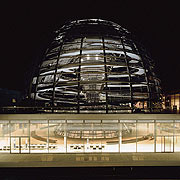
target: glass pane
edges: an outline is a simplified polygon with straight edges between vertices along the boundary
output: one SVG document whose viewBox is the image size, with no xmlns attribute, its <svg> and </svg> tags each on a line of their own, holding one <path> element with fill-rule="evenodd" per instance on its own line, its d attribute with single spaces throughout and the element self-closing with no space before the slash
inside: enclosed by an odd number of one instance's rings
<svg viewBox="0 0 180 180">
<path fill-rule="evenodd" d="M 174 134 L 176 135 L 180 135 L 180 123 L 175 123 L 174 128 Z"/>
<path fill-rule="evenodd" d="M 0 136 L 10 136 L 9 124 L 7 123 L 3 123 L 5 124 L 0 124 Z"/>
<path fill-rule="evenodd" d="M 157 125 L 156 130 L 157 128 L 156 132 L 157 136 L 160 135 L 173 135 L 173 131 L 174 127 L 173 128 L 173 123 L 157 123 Z"/>
<path fill-rule="evenodd" d="M 67 124 L 66 132 L 64 136 L 67 140 L 67 152 L 76 152 L 76 153 L 80 152 L 84 152 L 85 150 L 86 139 L 83 135 L 83 133 L 84 129 L 83 124 L 79 124 L 71 123 L 69 124 Z"/>
<path fill-rule="evenodd" d="M 88 133 L 92 134 L 92 137 L 89 138 L 87 143 L 87 147 L 89 148 L 89 150 L 87 149 L 87 152 L 95 153 L 96 152 L 102 152 L 102 149 L 106 148 L 105 147 L 104 142 L 103 144 L 103 140 L 99 139 L 98 135 L 99 136 L 101 136 L 101 132 L 95 131 L 94 133 L 93 131 Z M 97 137 L 95 137 L 96 135 L 97 133 Z"/>
<path fill-rule="evenodd" d="M 180 152 L 180 136 L 174 136 L 174 151 L 176 152 Z"/>
<path fill-rule="evenodd" d="M 20 146 L 19 137 L 11 137 L 11 153 L 20 153 Z"/>
<path fill-rule="evenodd" d="M 158 136 L 156 139 L 156 152 L 173 152 L 173 136 Z"/>
<path fill-rule="evenodd" d="M 93 122 L 95 123 L 86 124 L 84 125 L 83 138 L 84 136 L 87 140 L 86 144 L 87 144 L 86 148 L 86 152 L 102 152 L 102 140 L 104 137 L 104 135 L 102 131 L 102 124 L 98 123 L 97 123 Z M 89 120 L 90 123 L 93 120 Z"/>
<path fill-rule="evenodd" d="M 165 139 L 165 152 L 173 152 L 173 137 L 171 136 L 166 136 Z"/>
<path fill-rule="evenodd" d="M 51 124 L 50 122 L 49 127 L 49 152 L 52 153 L 59 153 L 66 152 L 65 145 L 64 140 L 65 142 L 64 135 L 64 128 L 65 128 L 64 124 L 58 123 L 60 124 L 53 124 L 53 123 Z"/>
<path fill-rule="evenodd" d="M 35 124 L 30 124 L 30 129 L 31 131 L 30 136 L 31 134 L 30 139 L 30 152 L 33 153 L 44 153 L 48 152 L 48 145 L 49 141 L 48 134 L 48 124 L 42 124 L 39 123 Z"/>
<path fill-rule="evenodd" d="M 75 152 L 77 153 L 84 152 L 85 150 L 85 148 L 86 140 L 81 138 L 73 138 L 73 139 L 69 137 L 68 137 L 70 134 L 71 136 L 73 132 L 67 132 L 67 147 L 67 152 L 71 152 L 71 153 Z"/>
<path fill-rule="evenodd" d="M 11 130 L 11 136 L 29 136 L 29 124 L 16 123 L 12 123 L 10 124 Z"/>
<path fill-rule="evenodd" d="M 21 147 L 21 153 L 29 153 L 29 137 L 21 137 L 20 139 L 21 143 L 20 141 Z"/>
<path fill-rule="evenodd" d="M 48 151 L 48 144 L 47 140 L 48 141 L 47 137 L 41 137 L 41 139 L 37 139 L 36 137 L 32 136 L 30 139 L 30 153 L 47 153 Z"/>
<path fill-rule="evenodd" d="M 121 152 L 136 152 L 136 123 L 122 123 L 122 141 L 120 149 Z"/>
<path fill-rule="evenodd" d="M 0 137 L 0 153 L 3 152 L 10 152 L 10 137 Z"/>
<path fill-rule="evenodd" d="M 154 152 L 154 124 L 152 123 L 137 123 L 137 152 Z"/>
<path fill-rule="evenodd" d="M 102 132 L 104 137 L 102 141 L 103 149 L 102 147 L 102 152 L 119 152 L 119 124 L 117 123 L 113 123 L 111 124 L 102 124 L 102 130 L 103 130 Z"/>
<path fill-rule="evenodd" d="M 157 136 L 159 137 L 156 137 L 156 152 L 164 152 L 164 138 L 160 136 L 161 137 Z"/>
</svg>

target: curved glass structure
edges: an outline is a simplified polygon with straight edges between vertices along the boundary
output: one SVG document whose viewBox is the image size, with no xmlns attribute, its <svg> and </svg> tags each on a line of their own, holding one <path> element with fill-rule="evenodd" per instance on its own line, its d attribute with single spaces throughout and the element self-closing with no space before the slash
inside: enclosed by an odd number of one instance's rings
<svg viewBox="0 0 180 180">
<path fill-rule="evenodd" d="M 49 106 L 58 112 L 75 113 L 106 113 L 141 112 L 153 112 L 159 110 L 160 92 L 159 79 L 157 79 L 154 73 L 154 65 L 153 61 L 148 55 L 144 48 L 132 37 L 131 33 L 117 24 L 112 22 L 98 19 L 85 19 L 83 20 L 71 21 L 58 30 L 55 38 L 47 50 L 38 70 L 34 76 L 32 82 L 31 97 L 33 98 L 37 105 Z"/>
</svg>

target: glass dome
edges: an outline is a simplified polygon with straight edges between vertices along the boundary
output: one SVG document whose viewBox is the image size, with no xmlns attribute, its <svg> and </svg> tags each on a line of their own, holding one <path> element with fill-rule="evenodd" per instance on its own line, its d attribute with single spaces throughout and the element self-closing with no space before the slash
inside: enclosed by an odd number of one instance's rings
<svg viewBox="0 0 180 180">
<path fill-rule="evenodd" d="M 81 20 L 73 21 L 67 23 L 56 32 L 56 36 L 48 48 L 40 65 L 32 80 L 31 97 L 38 106 L 48 106 L 52 107 L 53 111 L 63 113 L 122 113 L 145 112 L 156 112 L 160 110 L 160 103 L 161 91 L 159 83 L 159 79 L 155 76 L 154 69 L 154 63 L 146 51 L 133 37 L 130 32 L 113 22 L 99 19 L 85 19 Z"/>
</svg>

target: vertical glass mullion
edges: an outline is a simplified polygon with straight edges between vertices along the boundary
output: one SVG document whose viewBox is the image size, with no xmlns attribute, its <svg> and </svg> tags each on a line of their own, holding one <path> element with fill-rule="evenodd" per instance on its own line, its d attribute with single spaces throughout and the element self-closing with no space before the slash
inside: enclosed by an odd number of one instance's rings
<svg viewBox="0 0 180 180">
<path fill-rule="evenodd" d="M 47 142 L 48 154 L 49 152 L 49 119 L 48 121 L 48 133 Z"/>
<path fill-rule="evenodd" d="M 175 130 L 175 120 L 173 120 L 173 153 L 174 151 L 174 142 Z"/>
<path fill-rule="evenodd" d="M 65 153 L 67 153 L 67 120 L 65 121 L 64 130 L 64 141 Z"/>
<path fill-rule="evenodd" d="M 54 75 L 53 84 L 52 99 L 52 112 L 54 112 L 54 105 L 55 93 L 56 81 L 56 77 L 57 73 L 58 65 L 60 58 L 60 53 L 63 45 L 62 43 L 58 49 L 58 55 L 56 63 Z"/>
<path fill-rule="evenodd" d="M 30 131 L 31 133 L 30 128 L 30 120 L 28 121 L 29 127 L 29 153 L 31 153 L 31 139 L 30 141 L 31 137 Z"/>
<path fill-rule="evenodd" d="M 136 119 L 136 153 L 137 151 L 137 123 L 138 123 Z"/>
<path fill-rule="evenodd" d="M 39 65 L 39 68 L 36 81 L 35 89 L 34 96 L 34 105 L 36 105 L 35 101 L 36 102 L 37 88 L 40 74 L 41 65 Z"/>
<path fill-rule="evenodd" d="M 11 153 L 11 123 L 9 121 L 9 129 L 8 127 L 9 134 L 10 146 L 10 155 Z"/>
<path fill-rule="evenodd" d="M 180 92 L 179 94 L 179 115 L 180 113 Z"/>
<path fill-rule="evenodd" d="M 42 62 L 41 65 L 39 65 L 37 76 L 35 88 L 34 96 L 33 100 L 34 98 L 34 105 L 36 105 L 35 102 L 36 102 L 37 88 L 40 74 L 40 70 L 42 65 Z M 45 55 L 46 55 L 49 49 L 46 50 L 43 60 L 44 58 L 45 60 Z"/>
<path fill-rule="evenodd" d="M 122 129 L 120 119 L 118 123 L 119 123 L 119 154 L 121 152 L 121 148 L 122 140 Z"/>
<path fill-rule="evenodd" d="M 148 93 L 149 99 L 149 103 L 148 104 L 150 112 L 152 111 L 152 101 L 151 103 L 152 99 L 151 101 L 152 97 L 151 99 L 152 94 L 151 90 L 148 76 L 146 70 L 147 70 L 144 63 L 145 61 L 139 50 L 140 49 L 142 49 L 138 46 L 137 50 L 138 54 L 141 58 L 143 60 L 141 60 L 143 68 L 145 71 L 145 76 L 147 84 Z M 134 43 L 135 47 L 137 44 L 135 45 Z"/>
<path fill-rule="evenodd" d="M 78 91 L 77 104 L 78 102 L 77 112 L 79 115 L 80 111 L 80 85 L 81 73 L 80 75 L 81 71 L 81 64 L 82 52 L 83 42 L 84 38 L 83 37 L 81 38 L 80 51 L 79 63 L 78 76 Z"/>
<path fill-rule="evenodd" d="M 157 127 L 156 120 L 154 120 L 154 152 L 156 152 L 156 133 Z"/>
<path fill-rule="evenodd" d="M 133 97 L 132 84 L 130 71 L 129 67 L 129 63 L 127 57 L 127 55 L 124 43 L 123 44 L 123 39 L 121 36 L 120 40 L 121 38 L 121 42 L 123 47 L 123 51 L 125 55 L 125 60 L 127 68 L 128 75 L 129 79 L 130 90 L 131 102 L 130 100 L 131 106 L 131 112 L 133 112 Z"/>
</svg>

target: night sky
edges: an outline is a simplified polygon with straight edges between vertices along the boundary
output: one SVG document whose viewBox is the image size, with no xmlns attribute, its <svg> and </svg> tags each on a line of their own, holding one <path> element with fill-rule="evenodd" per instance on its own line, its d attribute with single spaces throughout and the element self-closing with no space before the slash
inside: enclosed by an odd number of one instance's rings
<svg viewBox="0 0 180 180">
<path fill-rule="evenodd" d="M 52 37 L 52 32 L 62 26 L 66 21 L 87 18 L 98 18 L 113 21 L 132 32 L 144 45 L 150 53 L 156 64 L 156 74 L 161 80 L 162 87 L 164 92 L 180 91 L 180 60 L 179 56 L 180 50 L 180 32 L 179 21 L 180 17 L 178 1 L 157 1 L 123 0 L 108 0 L 104 1 L 98 0 L 98 2 L 93 0 L 75 1 L 67 1 L 60 0 L 59 3 L 53 3 L 53 1 L 45 1 L 33 3 L 28 3 L 28 1 L 23 1 L 24 3 L 11 2 L 1 5 L 1 46 L 1 53 L 0 88 L 5 88 L 22 91 L 28 87 L 29 74 L 32 70 L 34 66 L 42 56 L 43 50 L 45 50 Z"/>
</svg>

